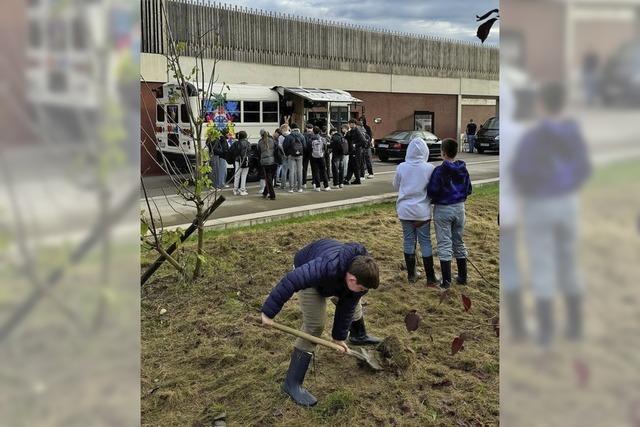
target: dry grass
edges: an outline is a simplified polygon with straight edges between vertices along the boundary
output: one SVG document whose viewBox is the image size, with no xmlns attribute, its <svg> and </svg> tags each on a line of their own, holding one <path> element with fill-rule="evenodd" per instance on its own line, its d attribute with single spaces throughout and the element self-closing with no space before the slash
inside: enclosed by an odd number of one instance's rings
<svg viewBox="0 0 640 427">
<path fill-rule="evenodd" d="M 225 411 L 228 426 L 272 425 L 283 426 L 320 425 L 448 425 L 498 425 L 499 343 L 492 329 L 482 324 L 498 313 L 498 287 L 485 283 L 470 267 L 470 286 L 454 288 L 452 299 L 440 304 L 438 291 L 426 288 L 424 284 L 408 285 L 403 265 L 401 229 L 392 203 L 239 231 L 208 234 L 206 246 L 209 257 L 202 280 L 189 285 L 180 282 L 168 266 L 161 268 L 144 289 L 142 297 L 142 414 L 144 426 L 184 426 L 211 425 L 214 416 Z M 258 325 L 260 307 L 272 287 L 291 266 L 294 253 L 305 244 L 322 237 L 362 242 L 378 261 L 381 268 L 381 287 L 364 298 L 368 331 L 379 336 L 397 336 L 407 349 L 412 365 L 402 373 L 372 373 L 358 367 L 352 359 L 323 348 L 317 350 L 315 368 L 309 370 L 305 384 L 319 400 L 318 406 L 310 410 L 298 407 L 280 391 L 294 338 L 275 330 L 266 330 Z M 491 282 L 497 284 L 499 252 L 497 223 L 498 197 L 497 185 L 477 189 L 467 204 L 466 242 L 471 258 Z M 275 320 L 293 327 L 301 325 L 301 316 L 295 296 Z M 408 333 L 404 325 L 404 315 L 415 308 L 423 319 L 418 331 Z M 463 351 L 451 357 L 451 340 L 465 330 L 471 333 Z M 464 312 L 460 298 L 462 290 L 472 299 L 473 305 L 469 313 Z M 324 336 L 329 337 L 332 316 L 330 312 Z M 151 256 L 143 255 L 143 263 L 149 263 Z"/>
</svg>

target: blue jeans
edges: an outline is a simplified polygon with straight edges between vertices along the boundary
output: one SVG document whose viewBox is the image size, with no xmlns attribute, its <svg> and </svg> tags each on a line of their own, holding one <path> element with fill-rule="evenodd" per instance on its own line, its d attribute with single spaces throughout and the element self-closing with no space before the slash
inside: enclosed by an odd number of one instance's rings
<svg viewBox="0 0 640 427">
<path fill-rule="evenodd" d="M 463 241 L 463 235 L 465 219 L 465 207 L 463 202 L 451 205 L 435 205 L 433 218 L 437 240 L 438 256 L 441 261 L 451 261 L 453 257 L 457 258 L 467 258 L 467 251 Z"/>
<path fill-rule="evenodd" d="M 224 188 L 226 180 L 227 165 L 225 159 L 219 156 L 214 155 L 210 162 L 211 168 L 212 166 L 211 179 L 214 187 L 220 189 Z"/>
<path fill-rule="evenodd" d="M 583 294 L 583 285 L 577 262 L 578 252 L 578 198 L 574 195 L 540 199 L 523 199 L 524 236 L 529 268 L 536 273 L 529 274 L 534 295 L 538 298 L 549 299 L 555 296 L 558 291 L 566 295 L 573 295 L 577 296 Z"/>
<path fill-rule="evenodd" d="M 420 226 L 416 226 L 416 221 L 408 220 L 401 220 L 404 242 L 403 241 L 404 253 L 409 254 L 415 254 L 416 246 L 416 242 L 419 240 L 422 257 L 427 257 L 432 255 L 432 246 L 430 238 L 430 221 L 421 222 Z"/>
<path fill-rule="evenodd" d="M 475 144 L 476 140 L 476 135 L 471 135 L 467 134 L 468 150 L 469 153 L 473 153 L 474 151 Z"/>
</svg>

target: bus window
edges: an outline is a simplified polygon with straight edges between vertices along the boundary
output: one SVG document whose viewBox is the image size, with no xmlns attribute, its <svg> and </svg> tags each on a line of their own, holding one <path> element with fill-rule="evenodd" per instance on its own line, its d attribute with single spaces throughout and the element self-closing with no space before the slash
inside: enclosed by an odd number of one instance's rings
<svg viewBox="0 0 640 427">
<path fill-rule="evenodd" d="M 263 106 L 262 122 L 269 122 L 278 123 L 278 102 L 268 102 L 264 101 L 262 106 Z"/>
<path fill-rule="evenodd" d="M 159 122 L 164 122 L 165 120 L 165 113 L 164 109 L 162 105 L 157 105 L 156 117 L 156 121 Z"/>
<path fill-rule="evenodd" d="M 180 105 L 180 115 L 181 123 L 190 123 L 190 120 L 187 108 L 187 105 L 183 103 L 183 104 Z"/>
<path fill-rule="evenodd" d="M 168 122 L 173 124 L 177 124 L 178 122 L 178 106 L 176 105 L 169 105 L 168 104 L 167 109 Z"/>
<path fill-rule="evenodd" d="M 235 123 L 236 123 L 240 122 L 241 118 L 240 113 L 240 101 L 226 101 L 225 104 L 225 108 L 226 112 L 229 116 L 229 120 Z"/>
<path fill-rule="evenodd" d="M 243 123 L 255 123 L 260 122 L 260 101 L 244 101 Z"/>
</svg>

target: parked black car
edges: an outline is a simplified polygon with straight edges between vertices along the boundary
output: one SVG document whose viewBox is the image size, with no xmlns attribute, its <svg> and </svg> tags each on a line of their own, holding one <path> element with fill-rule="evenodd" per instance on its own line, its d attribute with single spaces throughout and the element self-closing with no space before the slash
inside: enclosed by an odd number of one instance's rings
<svg viewBox="0 0 640 427">
<path fill-rule="evenodd" d="M 491 117 L 482 124 L 476 135 L 476 140 L 475 147 L 480 154 L 486 151 L 499 151 L 499 117 Z"/>
<path fill-rule="evenodd" d="M 628 106 L 636 106 L 640 105 L 640 51 L 639 38 L 622 46 L 611 58 L 604 67 L 602 75 L 600 88 L 602 100 L 605 105 L 611 105 L 618 104 Z"/>
<path fill-rule="evenodd" d="M 381 139 L 377 139 L 374 144 L 376 152 L 380 160 L 384 162 L 392 158 L 396 158 L 405 159 L 407 148 L 411 140 L 415 138 L 422 138 L 426 142 L 429 149 L 429 159 L 437 159 L 441 158 L 441 141 L 437 136 L 432 133 L 427 131 L 407 130 L 397 130 Z"/>
</svg>

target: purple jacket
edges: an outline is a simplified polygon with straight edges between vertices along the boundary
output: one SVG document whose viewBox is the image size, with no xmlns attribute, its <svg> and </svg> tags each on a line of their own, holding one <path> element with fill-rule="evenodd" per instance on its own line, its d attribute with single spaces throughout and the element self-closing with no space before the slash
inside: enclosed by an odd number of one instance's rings
<svg viewBox="0 0 640 427">
<path fill-rule="evenodd" d="M 296 253 L 294 260 L 295 269 L 287 273 L 273 289 L 262 306 L 262 312 L 270 318 L 274 318 L 281 310 L 284 304 L 292 297 L 294 293 L 307 288 L 313 287 L 324 297 L 335 296 L 339 297 L 335 312 L 332 336 L 334 340 L 346 340 L 355 308 L 359 300 L 367 291 L 358 293 L 350 291 L 345 282 L 345 276 L 353 260 L 357 256 L 367 254 L 366 248 L 358 243 L 343 243 L 330 239 L 320 239 L 306 246 Z"/>
<path fill-rule="evenodd" d="M 430 178 L 427 188 L 428 196 L 434 205 L 451 205 L 465 201 L 468 195 L 472 194 L 472 187 L 470 177 L 464 161 L 458 160 L 452 162 L 445 160 L 443 163 L 435 168 Z"/>
</svg>

